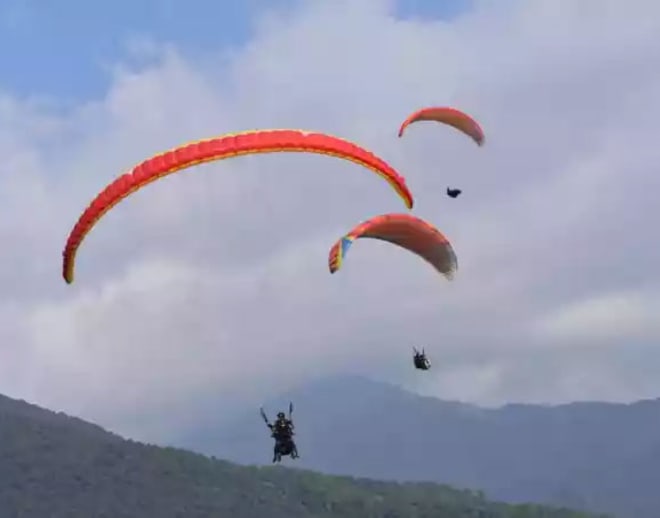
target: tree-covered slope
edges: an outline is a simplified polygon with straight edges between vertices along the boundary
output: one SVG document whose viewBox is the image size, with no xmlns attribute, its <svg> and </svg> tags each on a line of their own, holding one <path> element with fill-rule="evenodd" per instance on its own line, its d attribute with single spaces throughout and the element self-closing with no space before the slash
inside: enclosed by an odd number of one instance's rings
<svg viewBox="0 0 660 518">
<path fill-rule="evenodd" d="M 310 472 L 281 468 L 240 467 L 231 463 L 176 449 L 158 447 L 125 440 L 94 425 L 3 397 L 0 401 L 0 509 L 2 518 L 101 518 L 184 518 L 230 517 L 235 518 L 389 517 L 468 518 L 579 518 L 587 515 L 566 510 L 532 506 L 513 506 L 488 502 L 480 494 L 431 484 L 399 484 L 326 476 Z"/>
</svg>

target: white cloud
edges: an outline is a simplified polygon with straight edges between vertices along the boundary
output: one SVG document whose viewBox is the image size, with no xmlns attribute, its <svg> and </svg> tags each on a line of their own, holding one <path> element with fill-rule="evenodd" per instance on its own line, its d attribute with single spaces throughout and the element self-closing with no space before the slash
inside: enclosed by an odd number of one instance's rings
<svg viewBox="0 0 660 518">
<path fill-rule="evenodd" d="M 600 296 L 596 296 L 560 307 L 555 313 L 545 317 L 538 325 L 539 331 L 558 344 L 563 343 L 575 345 L 588 344 L 599 346 L 611 345 L 613 341 L 624 346 L 626 342 L 637 341 L 652 341 L 656 342 L 660 340 L 660 298 L 656 295 L 647 295 L 637 292 L 617 293 Z"/>
<path fill-rule="evenodd" d="M 480 2 L 472 13 L 449 23 L 396 20 L 388 2 L 307 2 L 299 12 L 265 18 L 252 42 L 230 59 L 222 52 L 186 62 L 170 44 L 155 63 L 138 70 L 119 65 L 106 97 L 59 116 L 48 106 L 22 103 L 5 96 L 0 104 L 0 199 L 0 236 L 5 244 L 1 281 L 6 295 L 0 310 L 3 361 L 0 367 L 0 391 L 94 418 L 118 430 L 148 437 L 174 435 L 183 413 L 193 426 L 201 403 L 213 400 L 218 412 L 233 401 L 265 397 L 295 382 L 358 363 L 366 373 L 415 385 L 407 358 L 411 344 L 424 344 L 436 361 L 421 390 L 440 396 L 484 402 L 646 397 L 660 392 L 660 354 L 656 352 L 658 302 L 646 295 L 660 280 L 652 223 L 660 218 L 656 122 L 660 116 L 660 71 L 651 65 L 660 59 L 660 8 L 656 2 L 637 1 L 634 8 L 615 1 Z M 188 140 L 238 130 L 287 126 L 332 132 L 364 143 L 402 170 L 416 196 L 416 213 L 437 223 L 456 245 L 460 268 L 455 282 L 446 283 L 418 258 L 382 243 L 359 242 L 339 274 L 327 273 L 327 250 L 335 239 L 360 220 L 404 207 L 383 181 L 354 165 L 316 156 L 260 156 L 220 162 L 167 178 L 134 195 L 105 217 L 81 247 L 75 285 L 66 287 L 60 277 L 60 255 L 68 231 L 83 207 L 107 182 L 145 157 Z M 396 129 L 408 112 L 427 103 L 454 104 L 479 118 L 487 133 L 483 150 L 451 128 L 422 123 L 397 140 Z M 447 184 L 461 186 L 465 194 L 455 201 L 443 196 Z M 632 353 L 648 357 L 644 365 L 626 360 Z"/>
</svg>

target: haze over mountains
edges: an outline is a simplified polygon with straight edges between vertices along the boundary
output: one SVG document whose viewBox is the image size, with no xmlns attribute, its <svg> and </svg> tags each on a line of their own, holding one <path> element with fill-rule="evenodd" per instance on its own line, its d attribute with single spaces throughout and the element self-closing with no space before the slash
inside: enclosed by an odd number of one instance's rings
<svg viewBox="0 0 660 518">
<path fill-rule="evenodd" d="M 628 404 L 585 402 L 551 406 L 513 404 L 493 409 L 417 396 L 393 386 L 356 377 L 337 377 L 306 386 L 267 404 L 272 413 L 279 407 L 284 408 L 290 399 L 295 402 L 299 449 L 303 457 L 295 465 L 326 472 L 398 480 L 425 480 L 484 490 L 489 497 L 513 502 L 536 501 L 592 510 L 612 512 L 626 518 L 658 518 L 660 510 L 660 399 L 649 400 Z M 243 463 L 268 463 L 272 445 L 256 409 L 233 427 L 222 431 L 211 429 L 184 439 L 185 446 Z"/>
<path fill-rule="evenodd" d="M 142 444 L 127 440 L 84 421 L 0 396 L 0 517 L 5 518 L 182 518 L 216 518 L 224 515 L 239 518 L 394 518 L 399 517 L 438 518 L 590 518 L 586 514 L 534 505 L 512 506 L 488 501 L 477 492 L 430 484 L 398 484 L 324 476 L 305 471 L 277 468 L 248 468 L 185 451 Z"/>
</svg>

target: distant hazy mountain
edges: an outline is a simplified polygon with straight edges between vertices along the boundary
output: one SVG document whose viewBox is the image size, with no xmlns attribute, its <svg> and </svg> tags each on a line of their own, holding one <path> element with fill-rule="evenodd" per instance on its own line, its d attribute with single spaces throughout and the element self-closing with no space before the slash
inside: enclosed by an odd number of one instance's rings
<svg viewBox="0 0 660 518">
<path fill-rule="evenodd" d="M 181 450 L 144 445 L 124 439 L 83 421 L 0 396 L 0 518 L 7 518 L 234 518 L 404 518 L 588 518 L 586 514 L 537 506 L 511 506 L 486 501 L 481 494 L 430 484 L 396 484 L 325 476 L 308 472 L 275 468 L 246 468 Z"/>
<path fill-rule="evenodd" d="M 641 401 L 633 404 L 577 403 L 557 406 L 509 405 L 495 410 L 417 396 L 392 386 L 354 377 L 340 377 L 312 384 L 279 399 L 282 409 L 290 398 L 295 402 L 299 447 L 302 458 L 296 465 L 325 472 L 400 480 L 425 480 L 484 490 L 489 497 L 513 502 L 536 501 L 613 513 L 626 518 L 660 518 L 660 400 Z M 186 444 L 194 449 L 249 464 L 269 462 L 271 443 L 255 408 L 255 413 L 221 435 L 188 437 Z M 278 406 L 272 403 L 267 406 L 274 412 Z"/>
</svg>

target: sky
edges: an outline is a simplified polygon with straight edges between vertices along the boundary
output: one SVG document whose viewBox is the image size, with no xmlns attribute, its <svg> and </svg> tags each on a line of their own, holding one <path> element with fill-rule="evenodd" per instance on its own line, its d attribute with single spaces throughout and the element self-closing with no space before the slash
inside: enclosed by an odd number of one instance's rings
<svg viewBox="0 0 660 518">
<path fill-rule="evenodd" d="M 73 0 L 54 9 L 42 1 L 2 2 L 0 101 L 0 230 L 4 259 L 0 275 L 0 392 L 88 419 L 133 438 L 163 442 L 202 423 L 206 414 L 258 403 L 294 386 L 333 374 L 350 372 L 401 385 L 422 394 L 486 405 L 520 402 L 555 403 L 578 400 L 628 401 L 660 396 L 660 250 L 655 222 L 660 220 L 657 129 L 660 106 L 660 4 L 652 0 L 525 0 L 453 2 L 364 0 L 318 0 L 232 3 L 228 2 L 119 2 L 95 10 Z M 250 156 L 206 165 L 164 179 L 131 196 L 104 217 L 80 247 L 75 282 L 67 286 L 61 278 L 61 253 L 70 230 L 85 206 L 108 182 L 146 157 L 188 141 L 246 129 L 280 127 L 322 131 L 361 143 L 404 174 L 416 200 L 414 213 L 438 226 L 451 240 L 460 261 L 456 279 L 448 282 L 413 253 L 368 239 L 355 244 L 341 271 L 330 276 L 326 259 L 331 244 L 359 222 L 380 214 L 407 210 L 386 183 L 367 170 L 329 157 L 288 154 Z M 422 122 L 397 139 L 398 124 L 412 111 L 426 105 L 452 105 L 476 117 L 485 129 L 486 145 L 481 148 L 451 127 Z M 411 346 L 425 346 L 434 368 L 422 375 L 411 369 Z M 448 185 L 464 189 L 455 201 L 443 194 Z"/>
</svg>

